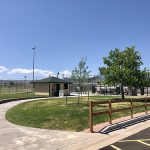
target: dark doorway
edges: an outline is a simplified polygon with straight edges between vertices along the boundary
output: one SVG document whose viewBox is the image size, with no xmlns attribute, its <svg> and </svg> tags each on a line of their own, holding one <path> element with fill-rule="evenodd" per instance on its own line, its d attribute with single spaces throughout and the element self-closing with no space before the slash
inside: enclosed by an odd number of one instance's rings
<svg viewBox="0 0 150 150">
<path fill-rule="evenodd" d="M 68 84 L 66 83 L 64 83 L 64 89 L 68 89 Z"/>
<path fill-rule="evenodd" d="M 56 91 L 55 96 L 59 96 L 60 84 L 56 84 Z"/>
<path fill-rule="evenodd" d="M 52 89 L 52 96 L 59 96 L 60 84 L 53 84 Z"/>
</svg>

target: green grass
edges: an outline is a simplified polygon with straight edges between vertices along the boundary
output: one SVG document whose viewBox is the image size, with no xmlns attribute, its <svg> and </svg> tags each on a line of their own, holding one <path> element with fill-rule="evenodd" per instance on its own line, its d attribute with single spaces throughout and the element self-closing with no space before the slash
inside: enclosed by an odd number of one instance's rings
<svg viewBox="0 0 150 150">
<path fill-rule="evenodd" d="M 12 94 L 3 94 L 1 95 L 0 93 L 0 101 L 4 101 L 10 99 L 17 99 L 20 98 L 18 99 L 25 98 L 29 98 L 34 97 L 32 98 L 37 97 L 39 96 L 33 95 L 35 94 L 31 92 L 29 93 L 18 93 L 14 94 L 16 93 Z"/>
<path fill-rule="evenodd" d="M 18 105 L 12 108 L 6 113 L 6 117 L 10 122 L 21 125 L 26 126 L 32 127 L 49 129 L 56 130 L 62 130 L 77 131 L 81 131 L 87 128 L 88 128 L 89 113 L 89 109 L 87 103 L 87 98 L 83 96 L 82 102 L 80 99 L 80 103 L 79 105 L 77 104 L 78 100 L 77 98 L 68 98 L 68 103 L 69 104 L 65 105 L 65 98 L 53 99 L 42 100 L 27 102 Z M 103 122 L 107 122 L 109 119 L 108 115 L 103 115 L 95 117 L 94 118 L 94 124 L 102 123 Z M 117 113 L 113 114 L 113 118 L 116 118 L 129 115 L 131 111 L 125 111 L 121 113 Z M 96 107 L 95 106 L 94 111 L 101 111 L 106 110 L 108 109 L 108 105 L 104 104 Z M 113 108 L 121 108 L 126 107 L 129 105 L 126 103 L 121 103 L 113 105 Z M 138 113 L 139 109 L 135 111 Z M 110 99 L 110 97 L 107 98 Z"/>
<path fill-rule="evenodd" d="M 7 87 L 6 86 L 4 87 L 0 87 L 0 94 L 8 94 L 19 93 L 23 93 L 27 91 L 29 91 L 27 92 L 31 91 L 31 88 L 30 87 L 26 87 L 25 89 L 24 85 L 21 86 L 19 85 L 15 86 Z"/>
<path fill-rule="evenodd" d="M 112 95 L 114 96 L 109 95 L 105 95 L 101 96 L 102 95 L 97 95 L 95 96 L 90 96 L 90 99 L 93 100 L 106 99 L 106 100 L 109 99 L 117 98 L 121 98 L 121 96 L 116 96 Z"/>
</svg>

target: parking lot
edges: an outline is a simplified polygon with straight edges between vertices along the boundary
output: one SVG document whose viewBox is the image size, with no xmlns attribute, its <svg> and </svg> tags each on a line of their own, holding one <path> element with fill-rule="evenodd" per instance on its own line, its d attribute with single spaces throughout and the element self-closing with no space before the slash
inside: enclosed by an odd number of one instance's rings
<svg viewBox="0 0 150 150">
<path fill-rule="evenodd" d="M 100 149 L 103 150 L 149 150 L 150 148 L 150 128 L 148 128 L 144 130 L 131 136 L 129 136 L 129 137 L 119 141 L 115 143 L 110 145 Z"/>
</svg>

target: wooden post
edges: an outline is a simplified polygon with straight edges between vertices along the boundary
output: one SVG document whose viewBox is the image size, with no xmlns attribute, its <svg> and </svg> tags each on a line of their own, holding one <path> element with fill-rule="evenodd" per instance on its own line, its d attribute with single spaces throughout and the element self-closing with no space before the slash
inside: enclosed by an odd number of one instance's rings
<svg viewBox="0 0 150 150">
<path fill-rule="evenodd" d="M 112 104 L 110 99 L 109 102 L 109 124 L 112 124 Z"/>
<path fill-rule="evenodd" d="M 133 118 L 133 101 L 131 97 L 130 101 L 131 107 L 131 118 Z"/>
<path fill-rule="evenodd" d="M 145 98 L 145 112 L 147 116 L 147 98 Z"/>
<path fill-rule="evenodd" d="M 93 101 L 90 101 L 89 112 L 89 122 L 90 132 L 93 133 Z"/>
</svg>

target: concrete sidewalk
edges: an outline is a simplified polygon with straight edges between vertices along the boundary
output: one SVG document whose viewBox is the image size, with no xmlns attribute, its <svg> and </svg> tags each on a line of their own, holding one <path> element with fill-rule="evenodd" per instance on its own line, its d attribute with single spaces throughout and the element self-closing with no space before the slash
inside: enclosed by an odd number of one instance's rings
<svg viewBox="0 0 150 150">
<path fill-rule="evenodd" d="M 42 129 L 31 128 L 29 127 L 25 127 L 13 124 L 9 122 L 5 119 L 5 114 L 7 110 L 16 105 L 25 101 L 32 101 L 30 100 L 20 100 L 22 101 L 8 102 L 10 103 L 1 104 L 0 107 L 0 150 L 31 150 L 29 149 L 36 150 L 88 150 L 97 150 L 103 147 L 129 136 L 142 130 L 146 128 L 150 127 L 150 121 L 143 122 L 130 127 L 113 132 L 108 135 L 97 133 L 72 132 L 62 131 L 58 131 Z"/>
</svg>

